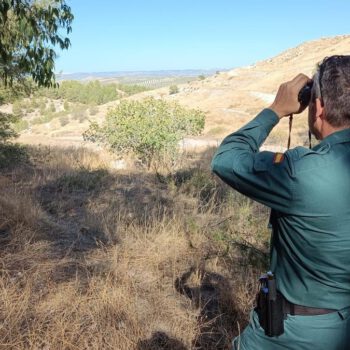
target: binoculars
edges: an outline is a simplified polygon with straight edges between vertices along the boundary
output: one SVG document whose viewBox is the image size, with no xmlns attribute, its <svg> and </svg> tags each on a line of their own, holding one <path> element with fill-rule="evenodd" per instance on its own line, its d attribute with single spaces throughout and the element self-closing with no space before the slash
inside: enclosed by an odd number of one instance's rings
<svg viewBox="0 0 350 350">
<path fill-rule="evenodd" d="M 310 82 L 309 82 L 299 91 L 298 98 L 299 103 L 304 107 L 308 105 L 311 99 L 311 94 L 313 83 L 313 81 L 312 81 Z"/>
</svg>

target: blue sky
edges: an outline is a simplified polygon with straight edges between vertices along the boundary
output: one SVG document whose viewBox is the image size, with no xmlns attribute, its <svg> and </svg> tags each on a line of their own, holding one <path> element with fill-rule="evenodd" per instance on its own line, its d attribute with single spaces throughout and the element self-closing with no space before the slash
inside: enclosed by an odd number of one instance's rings
<svg viewBox="0 0 350 350">
<path fill-rule="evenodd" d="M 305 41 L 323 37 L 350 33 L 350 0 L 279 0 L 145 0 L 66 0 L 71 7 L 74 14 L 73 31 L 70 35 L 72 46 L 68 51 L 59 52 L 59 57 L 56 62 L 56 71 L 68 73 L 75 72 L 128 71 L 143 70 L 186 69 L 208 69 L 231 68 L 249 64 L 275 55 L 284 50 L 295 46 Z"/>
</svg>

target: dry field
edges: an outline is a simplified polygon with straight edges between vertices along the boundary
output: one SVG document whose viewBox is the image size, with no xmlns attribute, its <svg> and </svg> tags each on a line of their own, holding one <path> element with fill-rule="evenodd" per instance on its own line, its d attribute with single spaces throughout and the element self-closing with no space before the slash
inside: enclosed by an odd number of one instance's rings
<svg viewBox="0 0 350 350">
<path fill-rule="evenodd" d="M 0 194 L 0 349 L 121 349 L 151 350 L 229 349 L 230 341 L 246 324 L 256 289 L 256 279 L 265 266 L 269 232 L 266 227 L 268 216 L 267 209 L 253 203 L 225 186 L 210 173 L 209 166 L 213 150 L 194 155 L 187 154 L 180 168 L 169 173 L 156 174 L 139 169 L 118 172 L 108 169 L 105 157 L 84 149 L 65 149 L 31 146 L 20 150 L 15 147 L 1 153 Z"/>
</svg>

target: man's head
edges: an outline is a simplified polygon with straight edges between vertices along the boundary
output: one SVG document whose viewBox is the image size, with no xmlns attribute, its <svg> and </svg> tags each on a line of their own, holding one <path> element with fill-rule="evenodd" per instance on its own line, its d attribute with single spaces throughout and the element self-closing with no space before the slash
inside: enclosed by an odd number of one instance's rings
<svg viewBox="0 0 350 350">
<path fill-rule="evenodd" d="M 311 132 L 318 138 L 322 140 L 323 136 L 324 123 L 328 124 L 330 128 L 338 129 L 350 127 L 350 56 L 332 56 L 324 59 L 318 66 L 318 69 L 313 78 L 314 84 L 313 83 L 312 98 L 309 107 L 309 125 Z"/>
</svg>

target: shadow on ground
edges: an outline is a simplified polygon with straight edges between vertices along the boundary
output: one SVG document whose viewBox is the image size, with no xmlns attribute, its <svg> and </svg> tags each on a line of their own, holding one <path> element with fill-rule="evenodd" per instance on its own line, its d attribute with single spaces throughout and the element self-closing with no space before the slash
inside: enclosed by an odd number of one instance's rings
<svg viewBox="0 0 350 350">
<path fill-rule="evenodd" d="M 241 320 L 243 316 L 234 301 L 231 294 L 232 287 L 227 279 L 219 274 L 205 271 L 203 268 L 199 270 L 192 268 L 175 281 L 175 287 L 177 291 L 191 299 L 195 307 L 200 308 L 198 319 L 198 333 L 197 338 L 193 339 L 192 348 L 205 350 L 214 349 L 228 349 L 237 320 Z M 196 286 L 190 286 L 190 279 L 195 273 L 201 282 Z"/>
<path fill-rule="evenodd" d="M 180 341 L 176 339 L 169 337 L 166 333 L 162 332 L 157 332 L 153 333 L 150 339 L 143 340 L 139 341 L 137 345 L 136 350 L 187 350 L 187 347 Z"/>
</svg>

